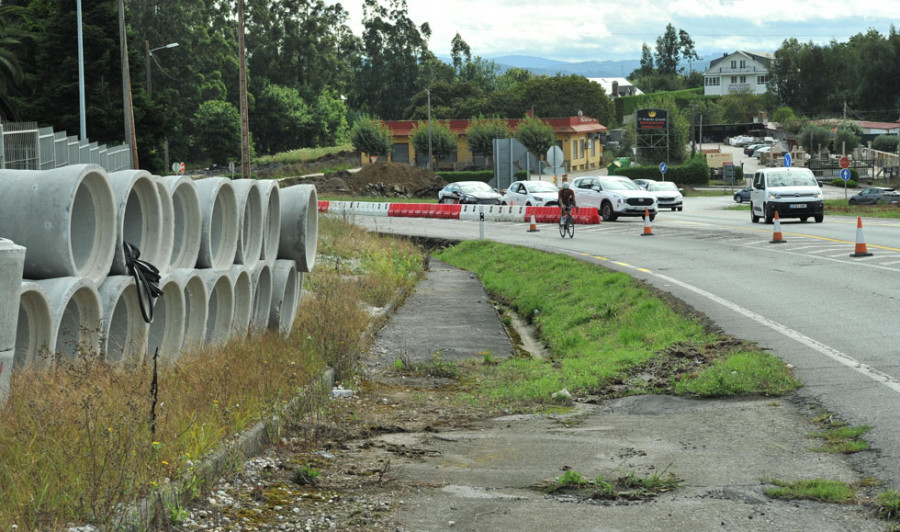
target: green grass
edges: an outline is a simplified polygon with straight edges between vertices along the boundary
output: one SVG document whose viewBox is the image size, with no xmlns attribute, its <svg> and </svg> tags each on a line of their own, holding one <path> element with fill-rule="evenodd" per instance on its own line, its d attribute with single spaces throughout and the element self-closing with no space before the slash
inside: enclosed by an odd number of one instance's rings
<svg viewBox="0 0 900 532">
<path fill-rule="evenodd" d="M 812 479 L 789 482 L 773 479 L 766 481 L 777 487 L 764 489 L 764 493 L 769 497 L 787 500 L 813 500 L 830 503 L 847 504 L 856 502 L 856 490 L 846 483 L 834 480 Z"/>
<path fill-rule="evenodd" d="M 870 449 L 868 443 L 860 438 L 872 429 L 868 424 L 854 427 L 848 425 L 844 422 L 835 419 L 833 415 L 827 413 L 813 420 L 822 430 L 818 432 L 811 433 L 810 437 L 821 439 L 823 443 L 821 447 L 812 448 L 813 451 L 831 453 L 852 454 Z"/>
<path fill-rule="evenodd" d="M 298 149 L 271 155 L 255 157 L 252 164 L 259 164 L 280 163 L 284 164 L 297 163 L 305 163 L 317 160 L 323 157 L 347 151 L 355 151 L 351 144 L 348 144 L 336 146 L 328 147 Z"/>
<path fill-rule="evenodd" d="M 721 337 L 708 331 L 701 322 L 678 313 L 653 292 L 624 274 L 566 256 L 485 241 L 468 241 L 439 253 L 438 258 L 478 274 L 488 292 L 535 326 L 552 354 L 546 361 L 517 356 L 494 366 L 479 366 L 479 393 L 486 399 L 505 403 L 549 401 L 553 393 L 565 388 L 575 395 L 603 393 L 610 383 L 620 381 L 651 363 L 658 364 L 658 353 L 677 345 L 695 346 L 701 352 L 717 344 Z M 694 374 L 694 365 L 671 383 L 675 393 L 716 397 L 731 395 L 781 395 L 800 386 L 783 363 L 766 353 L 742 350 L 716 357 Z M 659 393 L 658 389 L 645 389 L 642 393 Z"/>
<path fill-rule="evenodd" d="M 429 203 L 436 204 L 438 199 L 424 198 L 385 197 L 359 196 L 344 196 L 332 194 L 318 196 L 318 200 L 323 201 L 336 201 L 359 202 L 395 203 Z"/>
<path fill-rule="evenodd" d="M 661 471 L 655 471 L 648 476 L 642 477 L 633 472 L 618 475 L 614 480 L 607 480 L 603 475 L 599 475 L 594 479 L 590 480 L 574 469 L 568 469 L 559 477 L 545 486 L 544 491 L 548 493 L 563 493 L 576 495 L 586 499 L 613 500 L 644 500 L 652 498 L 662 493 L 679 488 L 683 484 L 673 473 L 669 472 L 667 467 Z"/>
</svg>

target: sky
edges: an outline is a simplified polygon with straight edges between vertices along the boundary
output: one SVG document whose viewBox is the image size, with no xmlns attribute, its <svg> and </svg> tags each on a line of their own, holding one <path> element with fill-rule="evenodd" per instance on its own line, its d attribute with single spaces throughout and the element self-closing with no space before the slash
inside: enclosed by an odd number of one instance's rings
<svg viewBox="0 0 900 532">
<path fill-rule="evenodd" d="M 450 56 L 450 42 L 457 32 L 470 47 L 473 56 L 492 58 L 508 55 L 527 55 L 570 62 L 640 59 L 642 43 L 655 49 L 656 39 L 664 33 L 667 23 L 690 34 L 701 57 L 701 63 L 707 63 L 726 51 L 774 52 L 788 38 L 824 45 L 833 40 L 844 43 L 852 36 L 873 29 L 887 36 L 892 23 L 900 26 L 900 0 L 790 0 L 756 2 L 744 0 L 553 0 L 548 2 L 533 0 L 407 0 L 408 17 L 418 25 L 428 21 L 432 31 L 429 47 L 437 56 Z M 341 4 L 349 14 L 349 25 L 354 34 L 361 35 L 362 0 L 341 0 Z M 325 0 L 327 4 L 338 3 L 333 0 Z M 385 6 L 388 0 L 379 0 Z"/>
</svg>

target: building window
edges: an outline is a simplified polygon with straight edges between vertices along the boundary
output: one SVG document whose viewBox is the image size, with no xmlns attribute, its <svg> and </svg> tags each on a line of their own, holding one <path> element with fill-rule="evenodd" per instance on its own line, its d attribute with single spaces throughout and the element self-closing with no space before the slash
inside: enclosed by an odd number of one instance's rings
<svg viewBox="0 0 900 532">
<path fill-rule="evenodd" d="M 578 153 L 577 140 L 572 140 L 572 143 L 571 156 L 573 159 L 578 158 Z"/>
<path fill-rule="evenodd" d="M 731 82 L 732 84 L 736 84 L 738 82 L 737 79 L 738 79 L 737 76 L 731 76 Z"/>
<path fill-rule="evenodd" d="M 705 84 L 712 87 L 715 86 L 719 86 L 720 84 L 720 78 L 718 77 L 708 77 L 706 78 L 705 79 Z"/>
<path fill-rule="evenodd" d="M 740 83 L 742 84 L 746 84 L 747 80 L 747 77 L 745 76 L 740 76 Z"/>
<path fill-rule="evenodd" d="M 736 60 L 732 60 L 731 63 L 731 67 L 732 69 L 737 68 L 737 62 Z"/>
<path fill-rule="evenodd" d="M 741 69 L 746 68 L 746 61 L 744 60 L 740 60 L 740 67 Z"/>
<path fill-rule="evenodd" d="M 767 84 L 767 76 L 763 75 L 761 76 L 757 76 L 757 84 L 759 85 L 763 85 Z"/>
</svg>

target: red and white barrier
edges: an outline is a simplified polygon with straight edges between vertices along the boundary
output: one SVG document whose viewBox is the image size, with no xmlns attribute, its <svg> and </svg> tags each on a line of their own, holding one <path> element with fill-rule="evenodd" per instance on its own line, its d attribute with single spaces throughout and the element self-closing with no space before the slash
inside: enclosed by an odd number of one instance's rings
<svg viewBox="0 0 900 532">
<path fill-rule="evenodd" d="M 354 215 L 409 218 L 454 219 L 476 221 L 484 217 L 485 221 L 502 222 L 529 222 L 533 214 L 538 223 L 557 223 L 562 213 L 558 206 L 538 207 L 492 205 L 412 203 L 356 202 L 340 201 L 318 201 L 318 212 L 342 215 Z M 576 209 L 573 216 L 577 224 L 599 224 L 601 220 L 595 209 Z"/>
</svg>

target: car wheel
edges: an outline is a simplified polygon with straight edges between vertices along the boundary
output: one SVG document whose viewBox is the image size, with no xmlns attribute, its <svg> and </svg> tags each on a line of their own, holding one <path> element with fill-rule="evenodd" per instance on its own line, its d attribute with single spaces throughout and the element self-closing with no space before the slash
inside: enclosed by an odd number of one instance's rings
<svg viewBox="0 0 900 532">
<path fill-rule="evenodd" d="M 672 212 L 674 212 L 678 209 L 675 207 L 673 207 L 671 208 Z"/>
<path fill-rule="evenodd" d="M 507 204 L 507 202 L 506 201 L 502 201 L 501 204 L 502 206 L 506 206 Z"/>
<path fill-rule="evenodd" d="M 851 198 L 849 201 L 849 205 L 853 206 L 857 204 L 856 200 L 855 200 Z"/>
<path fill-rule="evenodd" d="M 602 204 L 600 211 L 601 218 L 605 221 L 616 221 L 617 217 L 610 203 L 606 202 Z"/>
<path fill-rule="evenodd" d="M 445 198 L 440 198 L 439 200 L 439 204 L 447 204 L 448 202 L 449 201 Z"/>
<path fill-rule="evenodd" d="M 679 207 L 676 209 L 680 212 L 683 211 L 683 207 Z"/>
<path fill-rule="evenodd" d="M 654 221 L 655 217 L 656 217 L 656 213 L 649 215 L 649 219 L 651 222 Z"/>
<path fill-rule="evenodd" d="M 734 201 L 738 203 L 742 203 L 742 196 L 741 196 L 737 194 L 735 195 L 734 196 Z"/>
<path fill-rule="evenodd" d="M 530 202 L 526 202 L 526 206 L 528 207 L 531 207 L 532 205 L 532 203 Z"/>
<path fill-rule="evenodd" d="M 808 221 L 808 217 L 801 217 L 800 219 L 801 223 L 806 223 Z"/>
<path fill-rule="evenodd" d="M 770 213 L 768 207 L 765 203 L 763 206 L 763 210 L 765 217 L 765 224 L 771 224 L 773 223 L 774 215 L 774 209 Z"/>
<path fill-rule="evenodd" d="M 751 222 L 754 223 L 758 223 L 759 221 L 759 216 L 755 215 L 755 214 L 753 210 L 753 204 L 751 201 L 750 206 L 750 212 Z"/>
<path fill-rule="evenodd" d="M 824 219 L 824 214 L 814 215 L 814 219 L 816 223 L 822 223 Z"/>
</svg>

